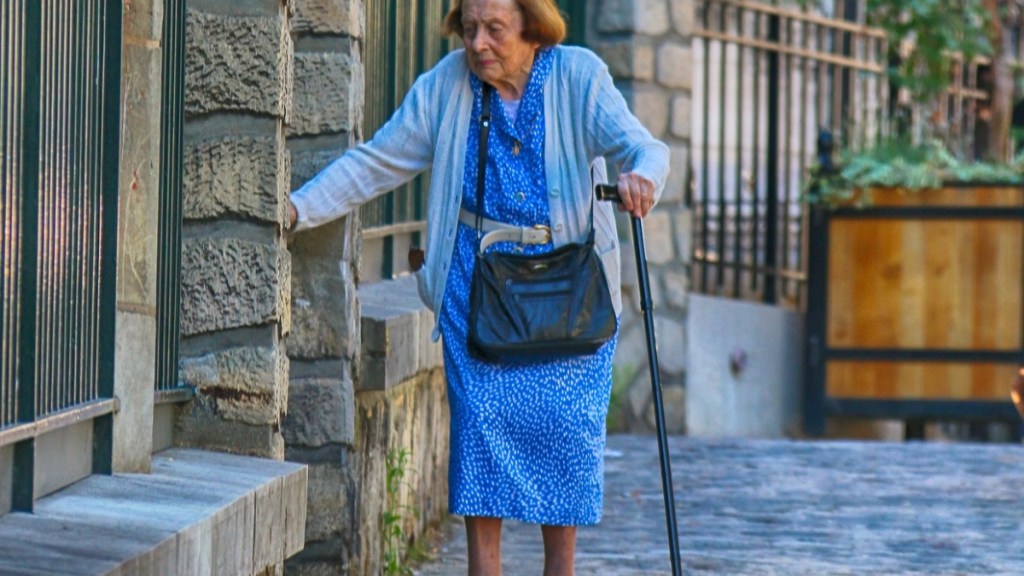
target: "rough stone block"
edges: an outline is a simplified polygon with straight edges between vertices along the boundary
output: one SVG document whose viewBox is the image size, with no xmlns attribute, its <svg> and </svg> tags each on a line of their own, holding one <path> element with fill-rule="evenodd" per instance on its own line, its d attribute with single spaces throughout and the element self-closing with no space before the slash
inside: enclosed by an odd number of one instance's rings
<svg viewBox="0 0 1024 576">
<path fill-rule="evenodd" d="M 659 206 L 674 209 L 684 202 L 688 180 L 689 146 L 685 145 L 669 144 L 670 158 L 670 168 L 662 195 L 659 201 Z"/>
<path fill-rule="evenodd" d="M 633 32 L 650 36 L 659 36 L 670 30 L 671 24 L 666 0 L 602 0 L 597 19 L 597 30 L 602 33 Z"/>
<path fill-rule="evenodd" d="M 182 292 L 181 331 L 184 336 L 244 326 L 255 326 L 278 320 L 285 327 L 290 324 L 290 253 L 278 246 L 230 238 L 197 238 L 184 241 L 182 251 Z"/>
<path fill-rule="evenodd" d="M 362 306 L 361 330 L 362 348 L 357 384 L 358 390 L 383 390 L 399 384 L 416 373 L 419 365 L 418 346 L 419 314 L 410 311 L 364 304 Z"/>
<path fill-rule="evenodd" d="M 343 466 L 340 462 L 309 465 L 309 475 L 307 509 L 308 513 L 305 529 L 307 539 L 312 542 L 318 542 L 334 539 L 351 538 L 358 527 L 354 514 L 357 495 L 351 466 Z"/>
<path fill-rule="evenodd" d="M 655 54 L 652 46 L 644 40 L 629 39 L 631 40 L 601 42 L 596 46 L 596 50 L 608 67 L 611 75 L 615 78 L 649 81 L 654 80 L 655 70 Z"/>
<path fill-rule="evenodd" d="M 318 447 L 333 443 L 351 444 L 354 440 L 354 415 L 355 405 L 353 383 L 349 378 L 344 379 L 298 379 L 290 382 L 289 393 L 289 412 L 283 423 L 282 430 L 285 441 L 290 446 Z"/>
<path fill-rule="evenodd" d="M 150 457 L 152 453 L 155 377 L 156 319 L 152 316 L 118 310 L 116 314 L 115 354 L 117 359 L 114 370 L 114 393 L 121 401 L 120 411 L 114 419 L 114 440 L 113 471 L 118 472 L 148 472 L 150 468 Z"/>
<path fill-rule="evenodd" d="M 259 113 L 285 118 L 290 107 L 293 52 L 291 38 L 284 19 L 280 17 L 233 16 L 208 14 L 189 8 L 187 20 L 186 47 L 185 109 L 188 114 L 200 114 L 218 111 L 235 111 Z"/>
<path fill-rule="evenodd" d="M 659 47 L 657 59 L 657 81 L 662 85 L 670 88 L 690 90 L 692 86 L 693 76 L 693 58 L 691 48 L 674 42 L 668 42 Z"/>
<path fill-rule="evenodd" d="M 665 210 L 654 210 L 648 214 L 644 220 L 646 256 L 648 263 L 656 265 L 665 264 L 672 261 L 675 256 L 673 242 L 671 217 L 669 212 Z"/>
<path fill-rule="evenodd" d="M 686 307 L 689 284 L 689 279 L 687 274 L 670 271 L 666 271 L 664 279 L 667 305 L 676 310 L 684 311 Z"/>
<path fill-rule="evenodd" d="M 648 129 L 655 138 L 663 138 L 668 125 L 669 109 L 669 96 L 664 90 L 646 87 L 637 87 L 632 93 L 631 109 L 644 126 Z"/>
<path fill-rule="evenodd" d="M 695 4 L 694 0 L 669 0 L 672 22 L 675 32 L 685 37 L 691 36 L 694 30 L 695 8 Z"/>
<path fill-rule="evenodd" d="M 673 97 L 672 101 L 671 120 L 671 134 L 676 137 L 684 139 L 690 139 L 692 134 L 692 122 L 693 108 L 691 100 L 689 96 L 684 94 L 680 94 Z"/>
<path fill-rule="evenodd" d="M 292 330 L 287 339 L 288 355 L 293 358 L 300 359 L 342 358 L 354 359 L 358 353 L 359 339 L 357 292 L 351 265 L 351 254 L 357 250 L 358 238 L 354 218 L 344 219 L 297 235 L 291 246 L 294 264 L 292 280 Z"/>
<path fill-rule="evenodd" d="M 190 144 L 184 152 L 184 218 L 197 220 L 226 217 L 238 217 L 283 224 L 286 212 L 285 191 L 289 180 L 283 139 L 277 138 L 249 138 L 227 137 L 222 139 L 202 141 Z"/>
<path fill-rule="evenodd" d="M 126 43 L 123 52 L 122 92 L 123 120 L 118 209 L 120 229 L 118 245 L 117 296 L 119 302 L 145 306 L 154 306 L 156 301 L 156 272 L 158 241 L 159 184 L 161 77 L 161 51 L 157 49 Z"/>
<path fill-rule="evenodd" d="M 211 402 L 214 410 L 219 417 L 254 425 L 278 424 L 280 415 L 286 409 L 288 389 L 288 359 L 280 347 L 250 347 L 231 349 L 195 358 L 183 358 L 179 363 L 181 380 L 188 385 L 195 387 L 199 395 Z"/>
<path fill-rule="evenodd" d="M 290 190 L 296 190 L 312 178 L 333 161 L 339 157 L 348 148 L 339 147 L 339 148 L 311 150 L 291 150 L 291 177 Z"/>
<path fill-rule="evenodd" d="M 678 210 L 674 215 L 675 223 L 675 240 L 678 254 L 682 264 L 687 265 L 692 261 L 693 218 L 693 214 L 691 210 L 687 209 Z"/>
<path fill-rule="evenodd" d="M 365 0 L 295 0 L 295 14 L 291 21 L 292 33 L 335 34 L 342 34 L 357 38 L 362 38 L 364 34 L 364 25 Z"/>
<path fill-rule="evenodd" d="M 350 49 L 335 53 L 298 53 L 295 57 L 294 88 L 294 106 L 287 128 L 287 136 L 310 135 L 354 130 L 362 123 L 363 68 L 357 45 L 354 41 L 345 41 Z"/>
<path fill-rule="evenodd" d="M 658 362 L 663 373 L 670 375 L 678 375 L 683 373 L 686 365 L 685 332 L 683 324 L 675 319 L 663 314 L 655 318 L 655 327 L 659 350 Z"/>
<path fill-rule="evenodd" d="M 175 439 L 177 445 L 267 458 L 282 459 L 284 454 L 284 442 L 278 429 L 280 425 L 252 425 L 241 422 L 225 420 L 216 414 L 208 401 L 195 400 L 189 406 L 181 418 Z"/>
</svg>

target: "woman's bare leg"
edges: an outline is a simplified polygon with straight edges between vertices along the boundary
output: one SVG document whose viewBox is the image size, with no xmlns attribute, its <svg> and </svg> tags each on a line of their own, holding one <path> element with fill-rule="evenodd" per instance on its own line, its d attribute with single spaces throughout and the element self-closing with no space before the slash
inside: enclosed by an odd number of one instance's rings
<svg viewBox="0 0 1024 576">
<path fill-rule="evenodd" d="M 465 521 L 468 550 L 468 576 L 501 576 L 501 536 L 502 518 L 476 517 L 466 516 Z"/>
<path fill-rule="evenodd" d="M 574 576 L 574 561 L 576 538 L 576 526 L 553 526 L 543 525 L 541 529 L 543 537 L 545 557 L 544 576 Z"/>
</svg>

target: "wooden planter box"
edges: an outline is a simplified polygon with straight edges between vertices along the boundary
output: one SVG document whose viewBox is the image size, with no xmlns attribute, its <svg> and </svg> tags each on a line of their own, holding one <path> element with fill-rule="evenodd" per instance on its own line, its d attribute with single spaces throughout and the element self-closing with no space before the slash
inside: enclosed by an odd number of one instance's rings
<svg viewBox="0 0 1024 576">
<path fill-rule="evenodd" d="M 1024 357 L 1024 190 L 1020 187 L 959 186 L 921 192 L 880 189 L 872 190 L 873 202 L 867 207 L 816 208 L 812 213 L 810 232 L 804 427 L 812 434 L 822 434 L 827 416 L 889 418 L 910 421 L 949 419 L 1020 422 L 1009 399 L 1009 388 Z"/>
</svg>

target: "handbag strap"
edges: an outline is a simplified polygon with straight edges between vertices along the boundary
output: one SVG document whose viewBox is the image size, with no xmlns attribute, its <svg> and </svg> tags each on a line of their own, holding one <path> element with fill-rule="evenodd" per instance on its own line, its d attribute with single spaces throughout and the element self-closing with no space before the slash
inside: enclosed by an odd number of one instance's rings
<svg viewBox="0 0 1024 576">
<path fill-rule="evenodd" d="M 480 140 L 478 156 L 478 167 L 477 186 L 476 219 L 475 224 L 478 241 L 483 237 L 482 224 L 484 209 L 484 193 L 489 131 L 491 120 L 490 115 L 491 105 L 491 86 L 483 82 L 482 112 L 480 118 Z"/>
</svg>

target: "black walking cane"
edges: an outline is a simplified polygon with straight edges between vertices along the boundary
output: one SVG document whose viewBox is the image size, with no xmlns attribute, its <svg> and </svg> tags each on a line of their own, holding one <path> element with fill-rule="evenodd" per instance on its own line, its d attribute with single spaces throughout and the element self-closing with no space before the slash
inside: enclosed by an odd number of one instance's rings
<svg viewBox="0 0 1024 576">
<path fill-rule="evenodd" d="M 645 251 L 642 218 L 631 216 L 631 224 L 640 293 L 641 308 L 645 323 L 649 366 L 653 392 L 665 509 L 673 576 L 681 576 L 682 573 L 671 470 L 665 423 L 664 411 L 658 364 L 653 315 Z M 597 185 L 596 196 L 598 200 L 620 202 L 617 187 L 613 185 Z"/>
</svg>

